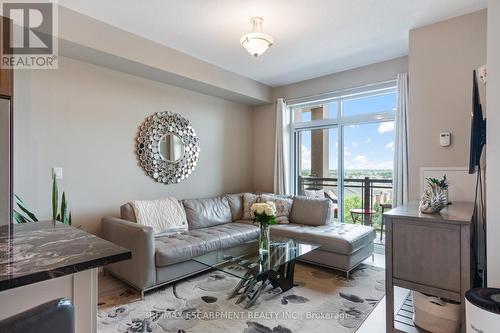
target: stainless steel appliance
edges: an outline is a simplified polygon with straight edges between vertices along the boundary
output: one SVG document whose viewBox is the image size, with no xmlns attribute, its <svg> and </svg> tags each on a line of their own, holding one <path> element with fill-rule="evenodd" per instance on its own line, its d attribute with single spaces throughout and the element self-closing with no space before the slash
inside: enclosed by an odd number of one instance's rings
<svg viewBox="0 0 500 333">
<path fill-rule="evenodd" d="M 11 69 L 2 67 L 2 63 L 0 61 L 0 225 L 4 225 L 12 223 L 13 188 L 12 174 L 13 174 L 12 162 L 13 120 L 12 106 L 13 84 L 13 70 Z M 0 16 L 0 23 L 1 31 L 0 38 L 1 54 L 3 57 L 3 49 L 9 45 L 10 37 L 10 29 L 11 23 L 9 19 Z"/>
<path fill-rule="evenodd" d="M 12 186 L 11 177 L 11 164 L 12 160 L 11 143 L 11 122 L 10 99 L 4 98 L 0 98 L 0 225 L 8 224 L 11 219 L 11 203 L 12 199 L 11 184 Z"/>
</svg>

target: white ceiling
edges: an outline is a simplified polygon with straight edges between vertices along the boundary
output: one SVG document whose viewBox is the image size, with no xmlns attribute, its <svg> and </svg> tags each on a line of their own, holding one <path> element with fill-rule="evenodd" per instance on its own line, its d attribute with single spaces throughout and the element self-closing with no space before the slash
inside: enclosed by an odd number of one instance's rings
<svg viewBox="0 0 500 333">
<path fill-rule="evenodd" d="M 348 69 L 403 56 L 408 53 L 408 31 L 413 28 L 485 8 L 488 0 L 246 0 L 77 0 L 59 0 L 59 4 L 213 64 L 272 86 L 279 86 Z M 263 55 L 255 60 L 239 44 L 240 37 L 250 30 L 249 18 L 253 16 L 260 16 L 264 18 L 263 30 L 274 38 L 275 44 Z"/>
</svg>

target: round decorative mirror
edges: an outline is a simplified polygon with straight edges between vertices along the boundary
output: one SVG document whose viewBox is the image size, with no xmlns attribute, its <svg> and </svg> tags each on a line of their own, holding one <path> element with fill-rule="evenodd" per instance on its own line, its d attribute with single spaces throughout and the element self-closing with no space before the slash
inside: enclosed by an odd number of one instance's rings
<svg viewBox="0 0 500 333">
<path fill-rule="evenodd" d="M 168 112 L 159 112 L 147 118 L 140 127 L 137 139 L 137 152 L 140 164 L 147 174 L 159 182 L 167 184 L 178 183 L 187 178 L 192 172 L 197 164 L 200 150 L 199 143 L 199 139 L 196 134 L 189 121 L 177 113 Z"/>
<path fill-rule="evenodd" d="M 158 149 L 160 156 L 163 160 L 171 162 L 175 162 L 181 159 L 184 154 L 184 145 L 181 138 L 177 134 L 167 133 L 160 138 L 158 145 Z"/>
</svg>

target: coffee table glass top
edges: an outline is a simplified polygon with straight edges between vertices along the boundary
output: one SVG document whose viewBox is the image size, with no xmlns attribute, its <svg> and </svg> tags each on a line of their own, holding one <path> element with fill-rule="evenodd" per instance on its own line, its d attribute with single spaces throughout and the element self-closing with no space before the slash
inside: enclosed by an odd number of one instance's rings
<svg viewBox="0 0 500 333">
<path fill-rule="evenodd" d="M 285 238 L 272 238 L 269 253 L 259 254 L 258 241 L 247 242 L 237 246 L 226 249 L 217 250 L 198 257 L 193 258 L 194 261 L 243 279 L 250 279 L 276 269 L 280 266 L 296 259 L 303 255 L 321 247 L 318 245 L 297 240 Z"/>
</svg>

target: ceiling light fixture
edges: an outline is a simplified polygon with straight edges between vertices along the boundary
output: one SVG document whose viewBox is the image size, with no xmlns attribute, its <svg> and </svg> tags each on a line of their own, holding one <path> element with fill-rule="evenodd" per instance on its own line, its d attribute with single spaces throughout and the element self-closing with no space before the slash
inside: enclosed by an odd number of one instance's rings
<svg viewBox="0 0 500 333">
<path fill-rule="evenodd" d="M 262 33 L 262 29 L 263 17 L 252 17 L 250 21 L 252 25 L 252 32 L 246 34 L 241 37 L 240 42 L 243 47 L 253 56 L 257 57 L 263 54 L 269 47 L 273 45 L 273 39 L 269 35 Z"/>
</svg>

